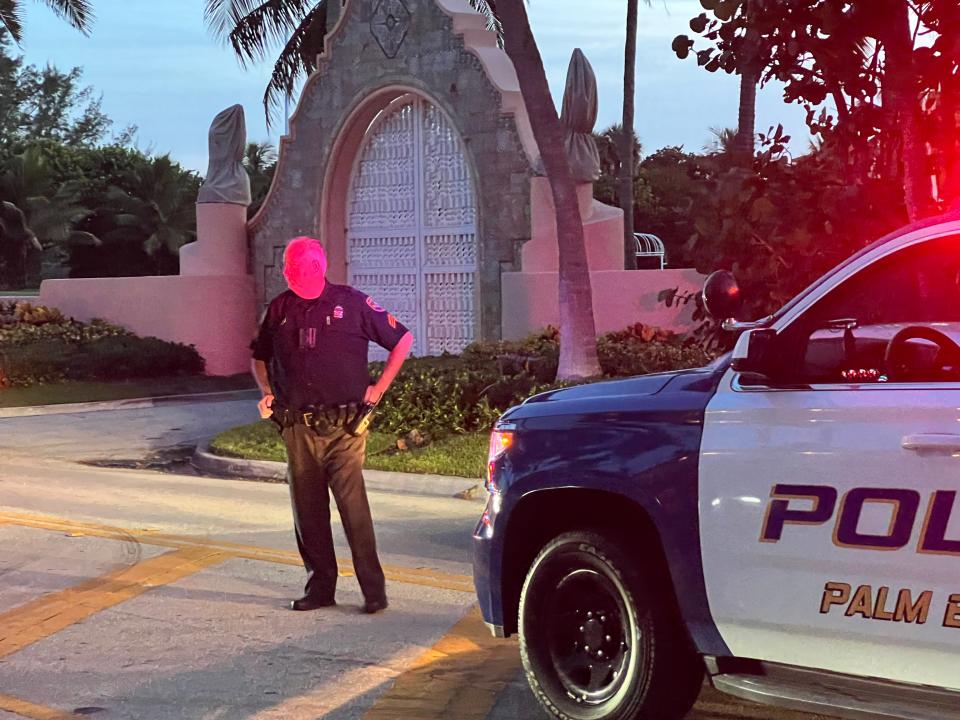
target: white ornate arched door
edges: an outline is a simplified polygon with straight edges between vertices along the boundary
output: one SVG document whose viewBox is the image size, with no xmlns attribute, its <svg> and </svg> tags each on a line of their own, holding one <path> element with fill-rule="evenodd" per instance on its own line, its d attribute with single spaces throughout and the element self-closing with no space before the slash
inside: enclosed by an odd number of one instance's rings
<svg viewBox="0 0 960 720">
<path fill-rule="evenodd" d="M 461 139 L 443 112 L 421 97 L 407 96 L 391 104 L 373 124 L 363 142 L 352 176 L 347 209 L 347 283 L 367 293 L 398 316 L 417 337 L 415 352 L 423 356 L 460 351 L 476 338 L 477 273 L 476 205 L 471 170 Z"/>
</svg>

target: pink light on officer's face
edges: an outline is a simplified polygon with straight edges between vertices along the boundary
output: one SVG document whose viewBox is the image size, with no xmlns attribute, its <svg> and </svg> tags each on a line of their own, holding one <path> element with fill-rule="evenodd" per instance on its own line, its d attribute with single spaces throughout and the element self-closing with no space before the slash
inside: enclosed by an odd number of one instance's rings
<svg viewBox="0 0 960 720">
<path fill-rule="evenodd" d="M 319 241 L 313 238 L 305 237 L 297 237 L 288 243 L 284 256 L 284 269 L 283 273 L 289 288 L 301 298 L 311 300 L 320 296 L 325 286 L 325 275 L 327 268 L 327 261 L 325 252 Z"/>
</svg>

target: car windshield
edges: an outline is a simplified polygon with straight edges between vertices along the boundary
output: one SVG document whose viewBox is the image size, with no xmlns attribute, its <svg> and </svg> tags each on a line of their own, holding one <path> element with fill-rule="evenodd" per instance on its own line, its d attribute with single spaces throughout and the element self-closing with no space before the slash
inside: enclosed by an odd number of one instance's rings
<svg viewBox="0 0 960 720">
<path fill-rule="evenodd" d="M 877 248 L 910 232 L 953 220 L 960 220 L 960 212 L 954 212 L 949 214 L 917 222 L 899 229 L 871 243 L 852 255 L 819 278 L 804 290 L 795 296 L 771 316 L 767 324 L 771 325 L 786 314 L 813 292 L 860 259 Z"/>
</svg>

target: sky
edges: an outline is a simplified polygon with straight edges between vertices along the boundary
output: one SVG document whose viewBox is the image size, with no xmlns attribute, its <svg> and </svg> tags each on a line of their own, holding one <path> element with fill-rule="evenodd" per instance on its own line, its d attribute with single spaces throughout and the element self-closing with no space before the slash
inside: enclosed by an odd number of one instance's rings
<svg viewBox="0 0 960 720">
<path fill-rule="evenodd" d="M 103 96 L 103 107 L 118 131 L 130 124 L 138 126 L 137 144 L 142 150 L 170 155 L 186 167 L 203 172 L 207 164 L 206 136 L 211 119 L 221 110 L 238 102 L 245 107 L 249 140 L 278 142 L 278 131 L 268 134 L 261 101 L 272 63 L 243 70 L 232 53 L 211 36 L 203 21 L 203 0 L 165 0 L 164 4 L 141 0 L 93 0 L 96 18 L 90 37 L 83 36 L 56 17 L 42 2 L 26 2 L 25 37 L 20 51 L 28 63 L 39 65 L 52 64 L 63 70 L 80 65 L 84 82 Z M 737 123 L 738 77 L 704 72 L 693 59 L 678 60 L 669 47 L 676 34 L 689 33 L 688 20 L 702 12 L 699 0 L 652 0 L 650 7 L 641 3 L 638 34 L 636 128 L 646 155 L 664 146 L 679 146 L 698 152 L 713 139 L 709 128 L 735 127 Z M 600 103 L 598 131 L 620 120 L 622 112 L 622 85 L 626 3 L 622 0 L 531 0 L 528 9 L 552 89 L 559 106 L 570 56 L 575 47 L 583 50 L 597 73 Z M 779 88 L 769 85 L 758 94 L 757 132 L 781 123 L 794 138 L 793 151 L 803 151 L 807 136 L 800 107 L 784 105 Z"/>
</svg>

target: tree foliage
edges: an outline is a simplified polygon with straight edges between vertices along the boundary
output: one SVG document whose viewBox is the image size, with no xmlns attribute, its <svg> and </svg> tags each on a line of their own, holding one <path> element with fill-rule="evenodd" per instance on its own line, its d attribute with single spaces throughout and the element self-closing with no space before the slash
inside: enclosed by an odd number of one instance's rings
<svg viewBox="0 0 960 720">
<path fill-rule="evenodd" d="M 39 140 L 51 140 L 70 146 L 91 146 L 103 142 L 113 124 L 102 110 L 101 99 L 92 88 L 82 84 L 82 70 L 76 67 L 65 73 L 50 65 L 43 68 L 25 64 L 22 57 L 12 57 L 9 53 L 9 44 L 0 30 L 0 154 L 12 152 L 26 144 Z M 131 133 L 129 128 L 123 132 Z"/>
<path fill-rule="evenodd" d="M 955 201 L 960 193 L 950 184 L 958 157 L 956 136 L 960 62 L 960 6 L 953 0 L 809 0 L 801 3 L 784 0 L 751 0 L 749 15 L 746 0 L 700 0 L 706 11 L 689 22 L 700 43 L 683 34 L 674 40 L 673 49 L 680 58 L 691 56 L 708 71 L 737 72 L 747 52 L 762 69 L 761 82 L 783 82 L 785 101 L 804 106 L 810 131 L 832 150 L 849 182 L 864 182 L 882 177 L 899 177 L 908 212 L 912 218 L 928 215 Z M 941 180 L 936 197 L 931 191 L 931 175 Z M 756 30 L 757 44 L 750 46 L 747 41 L 749 29 Z M 936 150 L 928 156 L 928 143 Z"/>
<path fill-rule="evenodd" d="M 246 147 L 243 160 L 243 165 L 250 177 L 252 202 L 248 209 L 248 217 L 253 217 L 262 205 L 271 187 L 278 160 L 277 151 L 271 143 L 263 143 L 249 142 Z"/>
<path fill-rule="evenodd" d="M 178 272 L 177 248 L 195 237 L 195 204 L 200 178 L 165 157 L 152 158 L 129 145 L 131 130 L 106 145 L 102 144 L 112 123 L 103 113 L 92 89 L 82 86 L 82 73 L 77 67 L 66 74 L 51 66 L 41 70 L 7 54 L 9 44 L 0 44 L 0 288 L 35 287 L 43 277 L 58 277 L 68 273 L 80 277 L 137 275 Z"/>
</svg>

